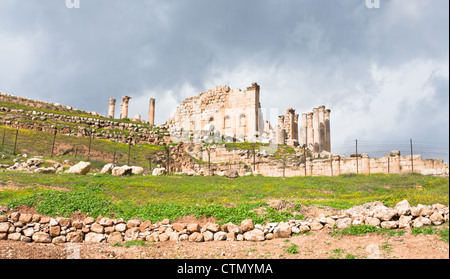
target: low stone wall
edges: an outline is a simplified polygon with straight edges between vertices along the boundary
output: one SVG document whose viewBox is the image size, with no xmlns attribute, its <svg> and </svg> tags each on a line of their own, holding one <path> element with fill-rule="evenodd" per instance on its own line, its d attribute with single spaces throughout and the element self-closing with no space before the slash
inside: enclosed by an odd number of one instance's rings
<svg viewBox="0 0 450 279">
<path fill-rule="evenodd" d="M 435 204 L 431 206 L 421 205 L 412 208 L 407 200 L 400 202 L 393 208 L 388 208 L 380 202 L 368 203 L 345 210 L 336 215 L 330 216 L 323 215 L 303 220 L 291 220 L 287 222 L 260 224 L 254 224 L 252 220 L 243 220 L 240 225 L 228 223 L 221 226 L 214 223 L 208 223 L 202 226 L 197 223 L 171 223 L 168 219 L 154 223 L 137 219 L 125 220 L 121 218 L 115 219 L 100 216 L 96 219 L 89 217 L 79 220 L 75 220 L 67 218 L 53 218 L 36 214 L 22 214 L 18 212 L 14 212 L 8 215 L 0 215 L 0 240 L 12 240 L 25 242 L 48 243 L 87 242 L 106 242 L 112 244 L 134 240 L 161 242 L 170 241 L 189 241 L 193 242 L 216 241 L 263 241 L 275 238 L 287 238 L 295 234 L 321 230 L 325 228 L 345 229 L 351 226 L 364 224 L 389 229 L 406 229 L 431 225 L 440 225 L 449 221 L 449 207 L 439 204 Z"/>
<path fill-rule="evenodd" d="M 208 151 L 184 151 L 203 161 L 209 161 L 213 164 L 228 163 L 230 167 L 238 170 L 241 176 L 250 170 L 239 168 L 241 163 L 247 165 L 251 170 L 255 169 L 260 174 L 264 176 L 276 177 L 311 176 L 335 176 L 343 174 L 359 174 L 382 173 L 388 174 L 399 173 L 410 173 L 412 172 L 421 174 L 448 177 L 449 175 L 449 163 L 444 163 L 442 159 L 422 159 L 420 155 L 413 155 L 412 160 L 410 156 L 400 156 L 399 151 L 394 151 L 384 157 L 378 158 L 371 158 L 366 154 L 359 154 L 358 158 L 354 157 L 346 157 L 338 155 L 331 155 L 326 159 L 318 159 L 306 158 L 306 161 L 302 158 L 303 152 L 288 157 L 286 161 L 276 159 L 271 155 L 256 151 L 255 160 L 251 150 L 229 150 L 222 146 L 217 146 L 212 148 L 208 158 Z M 181 171 L 188 172 L 190 165 Z"/>
<path fill-rule="evenodd" d="M 106 140 L 123 143 L 149 143 L 159 145 L 170 141 L 170 136 L 165 132 L 164 127 L 159 126 L 156 128 L 137 123 L 128 123 L 102 119 L 53 113 L 47 113 L 40 111 L 25 111 L 21 109 L 11 109 L 0 106 L 0 112 L 7 112 L 7 115 L 0 117 L 0 124 L 8 127 L 40 131 L 54 133 L 54 126 L 47 122 L 58 123 L 59 126 L 64 126 L 56 131 L 69 136 L 86 137 L 92 134 L 93 138 Z"/>
</svg>

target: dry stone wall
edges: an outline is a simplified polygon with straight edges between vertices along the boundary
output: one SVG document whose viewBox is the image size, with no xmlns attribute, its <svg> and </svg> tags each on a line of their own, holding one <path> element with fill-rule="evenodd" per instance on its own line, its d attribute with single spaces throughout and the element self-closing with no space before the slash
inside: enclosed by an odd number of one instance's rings
<svg viewBox="0 0 450 279">
<path fill-rule="evenodd" d="M 287 222 L 275 222 L 263 224 L 254 224 L 252 219 L 244 220 L 239 224 L 228 223 L 223 225 L 208 223 L 202 226 L 197 222 L 183 223 L 171 223 L 169 219 L 154 223 L 148 220 L 132 219 L 127 221 L 121 218 L 116 219 L 100 216 L 95 219 L 89 216 L 83 219 L 53 218 L 36 214 L 25 214 L 17 212 L 13 212 L 7 215 L 0 215 L 0 240 L 8 240 L 41 243 L 92 242 L 106 242 L 112 244 L 135 240 L 160 242 L 173 241 L 189 241 L 193 242 L 216 241 L 263 241 L 278 238 L 288 238 L 295 234 L 326 229 L 342 229 L 363 224 L 388 229 L 407 229 L 442 224 L 449 221 L 449 207 L 441 204 L 411 206 L 405 199 L 392 208 L 386 207 L 382 202 L 374 202 L 344 210 L 335 215 L 330 216 L 322 215 L 304 220 L 291 220 Z"/>
<path fill-rule="evenodd" d="M 42 131 L 52 133 L 55 131 L 55 127 L 52 123 L 57 124 L 60 128 L 56 132 L 71 136 L 85 137 L 92 134 L 92 137 L 98 139 L 104 139 L 116 142 L 127 143 L 131 141 L 133 143 L 147 143 L 161 145 L 170 141 L 170 135 L 166 132 L 166 128 L 164 125 L 156 127 L 151 127 L 142 124 L 121 122 L 90 117 L 75 116 L 55 113 L 48 113 L 40 111 L 25 111 L 22 109 L 12 109 L 5 107 L 0 107 L 0 112 L 8 113 L 0 116 L 0 124 L 9 127 Z"/>
<path fill-rule="evenodd" d="M 184 144 L 179 152 L 185 153 L 204 162 L 210 162 L 212 165 L 212 170 L 217 174 L 220 172 L 232 169 L 236 169 L 240 176 L 256 173 L 265 176 L 277 177 L 308 176 L 335 176 L 343 174 L 359 174 L 382 173 L 388 174 L 397 173 L 409 173 L 413 172 L 428 175 L 449 177 L 449 164 L 444 163 L 442 159 L 422 159 L 420 155 L 414 155 L 411 162 L 411 156 L 401 156 L 399 151 L 394 151 L 384 157 L 378 158 L 371 158 L 366 154 L 361 154 L 358 158 L 354 157 L 345 157 L 337 155 L 328 155 L 329 158 L 325 159 L 307 157 L 305 161 L 303 150 L 299 149 L 295 149 L 297 154 L 292 154 L 286 157 L 286 160 L 278 158 L 264 150 L 256 150 L 254 159 L 253 150 L 227 149 L 225 145 L 220 145 L 210 146 L 209 151 L 196 145 L 188 144 Z M 192 164 L 188 163 L 189 164 L 179 165 L 180 171 L 186 173 L 193 171 L 197 173 L 209 166 L 206 164 Z"/>
</svg>

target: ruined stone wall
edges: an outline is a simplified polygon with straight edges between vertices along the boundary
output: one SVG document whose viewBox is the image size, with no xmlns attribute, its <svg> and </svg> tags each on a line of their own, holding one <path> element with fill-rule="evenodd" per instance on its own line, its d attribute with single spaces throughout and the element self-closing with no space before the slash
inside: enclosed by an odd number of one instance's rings
<svg viewBox="0 0 450 279">
<path fill-rule="evenodd" d="M 301 156 L 301 152 L 297 155 L 293 155 L 285 160 L 273 156 L 263 151 L 256 150 L 255 159 L 252 150 L 229 150 L 223 145 L 211 147 L 208 157 L 208 152 L 199 148 L 194 152 L 187 150 L 183 151 L 202 161 L 211 163 L 214 170 L 221 171 L 232 169 L 237 169 L 240 175 L 244 175 L 248 172 L 254 170 L 264 176 L 280 177 L 284 176 L 288 177 L 297 176 L 332 176 L 344 174 L 397 173 L 409 173 L 413 172 L 426 175 L 445 176 L 449 176 L 449 164 L 444 164 L 443 159 L 422 159 L 420 155 L 413 155 L 413 169 L 411 166 L 411 156 L 402 156 L 398 153 L 390 154 L 380 158 L 371 158 L 366 154 L 358 154 L 358 157 L 344 157 L 337 155 L 332 156 L 326 159 L 315 159 L 307 158 L 304 160 Z M 207 166 L 206 164 L 197 164 L 196 166 L 188 165 L 184 166 L 182 171 L 187 172 L 191 170 L 198 170 Z"/>
<path fill-rule="evenodd" d="M 47 132 L 53 133 L 56 125 L 58 126 L 57 132 L 65 135 L 82 137 L 91 135 L 96 139 L 103 139 L 123 143 L 147 143 L 159 145 L 170 142 L 170 135 L 166 133 L 163 127 L 151 128 L 139 123 L 134 123 L 118 122 L 111 119 L 107 120 L 95 118 L 69 115 L 54 113 L 48 113 L 40 111 L 25 111 L 22 109 L 12 109 L 4 107 L 0 107 L 0 113 L 5 112 L 6 114 L 0 115 L 0 124 L 9 127 Z"/>
<path fill-rule="evenodd" d="M 299 115 L 295 114 L 295 110 L 293 108 L 289 108 L 284 116 L 279 116 L 278 135 L 279 135 L 278 140 L 278 144 L 286 144 L 292 146 L 298 146 L 299 132 L 298 134 L 299 119 Z"/>
<path fill-rule="evenodd" d="M 10 102 L 21 105 L 32 107 L 39 109 L 47 109 L 64 112 L 74 111 L 78 111 L 87 115 L 100 116 L 102 116 L 101 113 L 85 111 L 76 109 L 69 105 L 65 106 L 58 103 L 53 103 L 45 102 L 37 100 L 33 100 L 21 97 L 18 97 L 4 93 L 0 92 L 0 101 L 9 102 Z"/>
<path fill-rule="evenodd" d="M 327 109 L 323 105 L 313 109 L 313 112 L 307 113 L 302 114 L 302 122 L 300 137 L 300 145 L 305 146 L 311 150 L 315 152 L 331 152 L 330 115 L 331 110 Z"/>
<path fill-rule="evenodd" d="M 197 96 L 185 99 L 182 104 L 178 107 L 173 117 L 167 122 L 170 128 L 180 128 L 187 131 L 196 131 L 215 128 L 213 129 L 218 131 L 223 135 L 229 134 L 243 138 L 253 137 L 260 132 L 264 132 L 264 123 L 260 108 L 259 95 L 260 87 L 255 82 L 247 90 L 231 89 L 227 86 L 218 86 L 214 89 L 210 89 L 201 93 Z"/>
</svg>

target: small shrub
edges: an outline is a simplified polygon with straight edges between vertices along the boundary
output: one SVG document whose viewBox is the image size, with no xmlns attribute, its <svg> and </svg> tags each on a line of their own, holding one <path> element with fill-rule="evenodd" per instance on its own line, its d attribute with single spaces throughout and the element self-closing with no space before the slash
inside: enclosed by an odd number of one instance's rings
<svg viewBox="0 0 450 279">
<path fill-rule="evenodd" d="M 125 242 L 125 244 L 117 242 L 112 246 L 115 247 L 122 247 L 129 248 L 135 246 L 147 246 L 147 242 L 146 244 L 145 241 L 139 240 L 133 240 Z"/>
<path fill-rule="evenodd" d="M 444 228 L 438 231 L 438 235 L 440 236 L 442 241 L 449 243 L 449 228 L 447 227 L 448 228 Z"/>
<path fill-rule="evenodd" d="M 336 231 L 331 234 L 332 236 L 341 235 L 364 235 L 368 233 L 379 233 L 380 231 L 380 229 L 374 226 L 366 225 L 360 225 L 354 226 L 356 225 L 351 225 L 350 227 L 337 231 Z"/>
<path fill-rule="evenodd" d="M 286 252 L 290 254 L 298 254 L 298 245 L 294 244 L 290 246 L 285 249 Z"/>
</svg>

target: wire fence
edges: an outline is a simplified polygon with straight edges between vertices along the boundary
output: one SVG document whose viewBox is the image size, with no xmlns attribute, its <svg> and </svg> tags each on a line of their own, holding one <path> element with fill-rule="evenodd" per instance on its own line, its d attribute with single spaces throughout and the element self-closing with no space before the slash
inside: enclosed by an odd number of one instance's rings
<svg viewBox="0 0 450 279">
<path fill-rule="evenodd" d="M 140 144 L 126 144 L 94 138 L 94 135 L 81 137 L 65 135 L 60 133 L 53 133 L 24 129 L 19 129 L 0 126 L 0 152 L 3 158 L 14 158 L 15 155 L 32 154 L 35 156 L 56 157 L 60 160 L 87 160 L 97 166 L 101 166 L 105 162 L 114 163 L 120 165 L 137 165 L 151 169 L 155 167 L 161 160 L 158 158 L 164 156 L 164 146 L 159 146 Z"/>
<path fill-rule="evenodd" d="M 164 164 L 168 161 L 166 151 L 162 146 L 157 147 L 143 144 L 132 145 L 116 143 L 89 137 L 78 137 L 68 136 L 57 133 L 49 133 L 29 130 L 0 127 L 0 151 L 5 154 L 9 154 L 14 155 L 21 152 L 26 151 L 41 155 L 52 157 L 58 155 L 58 157 L 68 159 L 72 158 L 89 160 L 102 162 L 107 161 L 118 164 L 135 164 L 148 167 L 150 170 L 158 165 Z M 367 154 L 372 158 L 379 158 L 388 155 L 392 150 L 399 150 L 402 156 L 415 155 L 421 155 L 422 159 L 443 159 L 445 163 L 449 163 L 449 143 L 444 141 L 416 141 L 412 139 L 401 141 L 392 141 L 388 142 L 360 139 L 356 140 L 350 140 L 332 143 L 332 153 L 337 153 L 347 157 L 353 154 Z M 248 168 L 255 170 L 255 158 Z M 210 167 L 211 164 L 206 162 L 197 162 L 200 164 Z M 240 162 L 236 162 L 240 167 Z"/>
<path fill-rule="evenodd" d="M 362 140 L 356 139 L 358 140 L 350 140 L 334 143 L 331 144 L 332 152 L 348 156 L 357 152 L 359 154 L 365 153 L 374 158 L 383 157 L 394 150 L 399 150 L 402 156 L 411 155 L 411 150 L 413 155 L 421 155 L 422 159 L 443 159 L 447 164 L 449 161 L 449 142 L 441 141 L 427 141 L 410 139 L 402 141 L 390 141 L 388 142 L 380 141 Z"/>
</svg>

